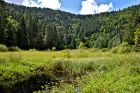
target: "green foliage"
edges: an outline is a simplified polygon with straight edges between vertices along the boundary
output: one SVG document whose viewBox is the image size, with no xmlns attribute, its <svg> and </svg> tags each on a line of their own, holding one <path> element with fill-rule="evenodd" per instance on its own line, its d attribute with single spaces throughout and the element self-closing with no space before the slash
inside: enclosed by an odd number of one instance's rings
<svg viewBox="0 0 140 93">
<path fill-rule="evenodd" d="M 52 51 L 55 51 L 56 49 L 56 47 L 52 47 Z"/>
<path fill-rule="evenodd" d="M 19 30 L 18 29 L 19 24 L 16 20 L 11 17 L 13 16 L 8 16 L 10 17 L 6 17 L 8 18 L 6 19 L 9 25 L 13 27 L 15 32 Z"/>
<path fill-rule="evenodd" d="M 81 41 L 78 47 L 80 49 L 85 48 L 85 44 L 82 42 Z"/>
<path fill-rule="evenodd" d="M 132 49 L 130 45 L 127 43 L 122 43 L 119 48 L 118 53 L 130 53 Z"/>
<path fill-rule="evenodd" d="M 47 47 L 50 49 L 52 49 L 52 47 L 56 47 L 57 41 L 57 35 L 56 26 L 54 24 L 50 24 L 46 26 L 45 31 L 46 35 L 44 37 L 46 41 L 47 42 L 45 42 Z"/>
<path fill-rule="evenodd" d="M 112 48 L 111 51 L 113 53 L 118 53 L 118 49 L 120 48 L 116 47 L 114 48 Z"/>
<path fill-rule="evenodd" d="M 2 44 L 0 44 L 0 52 L 4 52 L 8 51 L 8 49 L 6 45 Z"/>
<path fill-rule="evenodd" d="M 38 51 L 35 49 L 29 49 L 29 51 L 34 52 Z"/>
<path fill-rule="evenodd" d="M 69 73 L 67 71 L 67 76 L 72 70 L 73 74 L 75 70 L 76 74 L 77 72 L 81 71 L 80 73 L 81 75 L 82 71 L 88 72 L 88 74 L 78 77 L 75 79 L 72 80 L 74 81 L 70 83 L 65 82 L 65 79 L 62 83 L 60 80 L 59 86 L 53 86 L 50 92 L 53 93 L 55 90 L 55 93 L 71 93 L 75 92 L 79 93 L 83 92 L 84 93 L 104 93 L 102 92 L 109 93 L 136 93 L 140 92 L 139 88 L 140 84 L 139 79 L 140 81 L 140 74 L 139 76 L 140 70 L 140 66 L 139 68 L 140 63 L 139 60 L 140 58 L 136 59 L 137 58 L 136 55 L 132 54 L 126 55 L 127 54 L 114 55 L 116 54 L 111 54 L 108 58 L 110 59 L 105 61 L 105 59 L 101 60 L 102 59 L 98 60 L 92 59 L 91 61 L 83 59 L 82 58 L 79 62 L 81 64 L 76 64 L 78 63 L 78 60 L 73 59 L 73 61 L 68 60 L 65 62 L 66 61 L 61 62 L 61 67 L 63 64 L 63 70 L 70 71 Z M 71 79 L 67 79 L 69 80 L 73 79 L 71 77 Z M 123 47 L 125 45 L 124 43 Z M 135 61 L 135 65 L 134 63 Z M 70 68 L 72 69 L 69 69 Z M 91 70 L 88 70 L 89 69 Z"/>
<path fill-rule="evenodd" d="M 12 46 L 7 49 L 10 51 L 20 51 L 21 49 L 16 46 L 17 47 L 14 46 Z"/>
<path fill-rule="evenodd" d="M 132 46 L 131 46 L 127 43 L 125 42 L 116 47 L 111 50 L 113 54 L 114 53 L 128 53 L 132 52 L 133 48 L 132 50 Z"/>
<path fill-rule="evenodd" d="M 119 36 L 116 36 L 114 37 L 109 41 L 108 46 L 109 48 L 113 48 L 121 44 L 121 40 Z"/>
<path fill-rule="evenodd" d="M 107 13 L 102 13 L 97 16 L 98 15 L 76 15 L 60 11 L 56 11 L 49 9 L 28 8 L 23 6 L 19 6 L 12 4 L 8 4 L 5 2 L 0 2 L 0 13 L 1 11 L 0 20 L 0 43 L 4 44 L 7 46 L 17 46 L 20 48 L 25 50 L 32 49 L 42 50 L 51 49 L 54 47 L 58 50 L 69 49 L 73 49 L 86 47 L 91 48 L 113 48 L 117 46 L 123 42 L 127 42 L 131 45 L 137 44 L 139 42 L 138 37 L 139 37 L 138 32 L 139 32 L 140 16 L 139 18 L 140 12 L 139 13 L 140 7 L 140 5 L 133 6 L 120 11 Z"/>
<path fill-rule="evenodd" d="M 134 41 L 135 41 L 135 45 L 139 45 L 140 43 L 140 26 L 136 28 L 135 36 Z"/>
<path fill-rule="evenodd" d="M 6 38 L 8 42 L 7 42 L 9 46 L 16 45 L 17 35 L 18 30 L 19 26 L 19 24 L 16 20 L 11 17 L 13 16 L 8 16 L 6 19 L 7 23 L 5 28 L 5 32 L 7 36 L 6 37 Z"/>
<path fill-rule="evenodd" d="M 98 93 L 96 92 L 100 93 L 104 92 L 107 93 L 105 92 L 121 93 L 123 90 L 123 93 L 131 93 L 140 92 L 140 90 L 138 88 L 140 83 L 139 80 L 139 75 L 135 76 L 131 75 L 129 71 L 122 69 L 117 70 L 119 71 L 112 71 L 108 73 L 103 73 L 103 74 L 99 72 L 95 73 L 92 74 L 88 76 L 84 76 L 81 81 L 79 85 L 80 91 L 83 91 L 85 93 Z M 125 71 L 122 71 L 123 70 Z M 84 83 L 85 82 L 87 83 Z"/>
</svg>

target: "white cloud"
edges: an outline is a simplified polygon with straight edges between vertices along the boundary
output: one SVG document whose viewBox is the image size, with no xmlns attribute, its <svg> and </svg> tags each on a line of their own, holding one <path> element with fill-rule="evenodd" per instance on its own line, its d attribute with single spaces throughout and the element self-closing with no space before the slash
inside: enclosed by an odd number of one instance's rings
<svg viewBox="0 0 140 93">
<path fill-rule="evenodd" d="M 32 7 L 37 7 L 46 8 L 50 8 L 55 10 L 60 9 L 61 5 L 62 4 L 58 1 L 60 0 L 38 0 L 38 2 L 36 2 L 33 0 L 23 0 L 23 1 L 22 5 Z"/>
<path fill-rule="evenodd" d="M 102 4 L 98 5 L 96 1 L 97 0 L 86 0 L 82 2 L 82 7 L 80 11 L 80 14 L 85 15 L 90 14 L 94 14 L 104 12 L 106 12 L 113 8 L 112 2 L 108 4 Z"/>
<path fill-rule="evenodd" d="M 39 6 L 35 1 L 31 0 L 24 0 L 22 4 L 22 5 L 32 7 L 39 7 Z"/>
</svg>

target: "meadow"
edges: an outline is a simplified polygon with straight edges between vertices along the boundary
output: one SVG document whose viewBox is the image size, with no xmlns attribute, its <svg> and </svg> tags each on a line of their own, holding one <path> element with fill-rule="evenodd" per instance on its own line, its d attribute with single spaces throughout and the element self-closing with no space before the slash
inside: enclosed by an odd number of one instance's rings
<svg viewBox="0 0 140 93">
<path fill-rule="evenodd" d="M 8 93 L 12 91 L 12 92 L 16 92 L 19 93 L 20 91 L 21 90 L 25 90 L 21 92 L 23 93 L 27 92 L 29 93 L 34 91 L 36 93 L 72 93 L 139 93 L 140 91 L 140 53 L 136 52 L 124 53 L 113 53 L 109 50 L 105 49 L 99 50 L 101 49 L 78 49 L 77 50 L 73 50 L 51 51 L 39 51 L 33 50 L 29 51 L 7 52 L 0 52 L 0 91 Z M 32 90 L 28 91 L 29 87 Z M 22 86 L 22 84 L 24 85 L 26 86 Z M 48 79 L 45 78 L 47 77 Z"/>
</svg>

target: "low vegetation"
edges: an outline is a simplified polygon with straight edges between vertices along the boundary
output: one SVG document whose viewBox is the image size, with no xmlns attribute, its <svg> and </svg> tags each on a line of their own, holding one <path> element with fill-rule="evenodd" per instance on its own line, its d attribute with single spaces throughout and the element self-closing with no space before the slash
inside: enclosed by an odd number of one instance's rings
<svg viewBox="0 0 140 93">
<path fill-rule="evenodd" d="M 113 47 L 111 51 L 113 52 L 111 53 L 129 53 L 133 51 L 135 51 L 134 47 L 130 46 L 129 44 L 125 42 L 126 43 L 123 43 L 118 46 L 114 48 Z"/>
<path fill-rule="evenodd" d="M 74 50 L 52 51 L 35 51 L 37 50 L 29 51 L 7 52 L 0 52 L 0 87 L 2 87 L 5 89 L 9 88 L 13 88 L 13 86 L 19 82 L 22 82 L 27 80 L 37 75 L 43 75 L 41 74 L 47 75 L 53 79 L 57 80 L 56 84 L 51 85 L 51 87 L 47 82 L 45 86 L 42 86 L 42 90 L 38 91 L 39 92 L 44 92 L 48 91 L 52 93 L 74 93 L 74 91 L 77 91 L 77 93 L 82 93 L 80 92 L 87 93 L 101 93 L 106 92 L 104 93 L 111 92 L 136 93 L 140 92 L 139 88 L 140 84 L 140 74 L 140 61 L 139 63 L 140 58 L 140 54 L 135 52 L 125 53 L 112 53 L 110 50 L 106 49 L 76 49 L 78 50 Z"/>
<path fill-rule="evenodd" d="M 0 44 L 0 52 L 4 52 L 8 51 L 8 49 L 6 45 Z"/>
<path fill-rule="evenodd" d="M 11 46 L 11 48 L 10 46 L 8 50 L 11 51 L 20 51 L 21 49 L 16 46 L 15 48 L 15 46 Z"/>
<path fill-rule="evenodd" d="M 71 83 L 68 83 L 64 81 L 60 82 L 60 86 L 56 86 L 52 87 L 51 93 L 89 93 L 139 93 L 140 91 L 140 64 L 139 59 L 140 61 L 140 56 L 139 54 L 135 54 L 135 56 L 131 54 L 124 55 L 124 54 L 120 56 L 112 54 L 114 55 L 114 58 L 112 55 L 111 58 L 104 60 L 106 59 L 95 61 L 93 61 L 97 59 L 92 59 L 92 64 L 88 65 L 89 66 L 85 65 L 83 66 L 90 67 L 90 71 L 89 69 L 87 72 L 89 72 L 85 75 L 77 78 Z M 46 86 L 45 89 L 46 91 L 48 88 L 48 86 Z M 91 67 L 93 68 L 92 70 Z M 88 62 L 87 60 L 86 62 Z"/>
</svg>

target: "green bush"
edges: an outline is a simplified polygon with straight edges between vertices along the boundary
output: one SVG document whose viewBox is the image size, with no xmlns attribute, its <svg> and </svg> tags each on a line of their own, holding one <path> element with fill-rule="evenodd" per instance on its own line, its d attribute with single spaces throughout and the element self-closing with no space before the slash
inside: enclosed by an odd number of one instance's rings
<svg viewBox="0 0 140 93">
<path fill-rule="evenodd" d="M 4 52 L 8 51 L 8 49 L 6 45 L 2 44 L 0 44 L 0 52 Z"/>
<path fill-rule="evenodd" d="M 82 42 L 81 41 L 78 47 L 80 49 L 81 49 L 85 48 L 85 44 Z"/>
<path fill-rule="evenodd" d="M 125 42 L 123 43 L 118 46 L 114 48 L 112 48 L 111 52 L 114 53 L 129 53 L 134 50 L 132 48 L 129 44 Z"/>
<path fill-rule="evenodd" d="M 34 49 L 29 49 L 30 52 L 36 52 L 38 50 Z"/>
<path fill-rule="evenodd" d="M 11 48 L 10 46 L 8 50 L 11 51 L 20 51 L 21 49 L 16 46 L 11 46 Z"/>
<path fill-rule="evenodd" d="M 56 47 L 52 47 L 52 51 L 55 51 L 56 49 Z"/>
<path fill-rule="evenodd" d="M 118 53 L 130 53 L 132 51 L 132 47 L 127 43 L 122 43 L 119 47 Z"/>
<path fill-rule="evenodd" d="M 116 48 L 112 48 L 111 51 L 113 53 L 118 53 L 118 47 L 114 47 Z"/>
<path fill-rule="evenodd" d="M 140 47 L 135 45 L 133 46 L 132 47 L 132 51 L 139 52 L 140 52 Z"/>
</svg>

